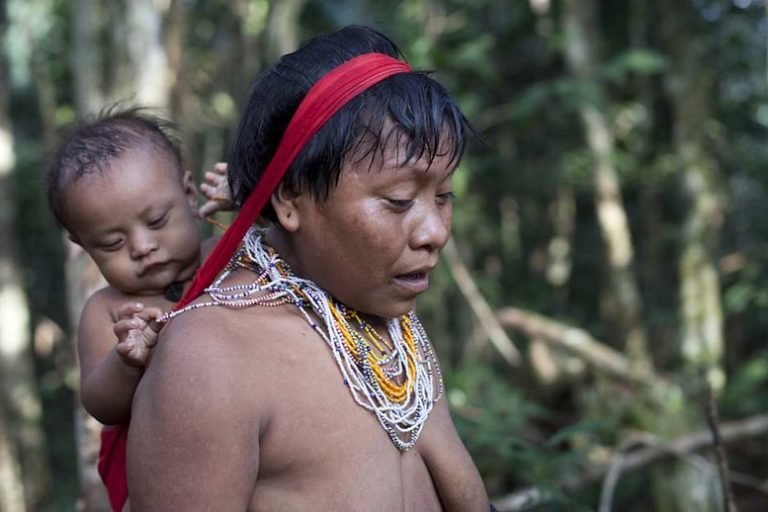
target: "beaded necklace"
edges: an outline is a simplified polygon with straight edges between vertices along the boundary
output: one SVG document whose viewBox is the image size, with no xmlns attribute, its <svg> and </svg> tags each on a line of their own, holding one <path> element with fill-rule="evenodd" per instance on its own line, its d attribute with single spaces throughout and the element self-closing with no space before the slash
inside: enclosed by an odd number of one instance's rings
<svg viewBox="0 0 768 512">
<path fill-rule="evenodd" d="M 309 324 L 328 345 L 342 375 L 343 381 L 357 404 L 374 413 L 382 427 L 398 450 L 405 451 L 414 446 L 433 406 L 443 393 L 442 375 L 427 335 L 415 314 L 411 312 L 396 319 L 386 320 L 390 343 L 356 312 L 339 303 L 312 281 L 296 276 L 275 250 L 263 242 L 263 231 L 252 227 L 245 238 L 245 244 L 236 254 L 219 277 L 206 290 L 212 300 L 188 305 L 178 310 L 166 313 L 161 320 L 167 321 L 184 312 L 202 307 L 221 306 L 238 309 L 256 305 L 271 306 L 293 303 Z M 237 268 L 244 268 L 256 273 L 256 278 L 248 284 L 228 286 L 222 284 L 229 274 Z"/>
</svg>

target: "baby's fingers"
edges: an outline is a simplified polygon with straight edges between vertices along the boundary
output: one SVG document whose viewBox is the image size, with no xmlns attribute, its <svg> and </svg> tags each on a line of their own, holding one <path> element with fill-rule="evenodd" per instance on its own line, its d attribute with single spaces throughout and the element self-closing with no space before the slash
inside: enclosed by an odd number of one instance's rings
<svg viewBox="0 0 768 512">
<path fill-rule="evenodd" d="M 217 163 L 211 170 L 204 173 L 202 182 L 200 187 L 205 196 L 209 199 L 215 199 L 214 195 L 221 194 L 226 194 L 228 185 L 226 172 L 227 168 L 226 163 Z"/>
<path fill-rule="evenodd" d="M 145 367 L 148 360 L 150 349 L 146 342 L 137 331 L 132 331 L 128 338 L 117 345 L 116 349 L 117 353 L 126 365 L 138 367 Z"/>
<path fill-rule="evenodd" d="M 124 318 L 116 322 L 113 326 L 113 331 L 118 338 L 121 341 L 128 336 L 131 330 L 135 329 L 140 328 L 143 321 L 133 316 L 129 318 Z"/>
<path fill-rule="evenodd" d="M 146 320 L 149 330 L 146 334 L 146 336 L 149 342 L 149 346 L 154 346 L 160 331 L 165 323 L 162 319 L 164 314 L 159 308 L 152 308 L 153 310 Z"/>
<path fill-rule="evenodd" d="M 205 174 L 209 174 L 216 175 L 226 180 L 227 171 L 228 167 L 226 162 L 217 162 L 212 166 L 211 170 Z"/>
<path fill-rule="evenodd" d="M 130 338 L 125 341 L 118 344 L 116 348 L 117 353 L 124 363 L 130 366 L 141 367 L 145 365 L 146 357 L 142 355 L 142 351 L 141 343 L 133 339 Z"/>
</svg>

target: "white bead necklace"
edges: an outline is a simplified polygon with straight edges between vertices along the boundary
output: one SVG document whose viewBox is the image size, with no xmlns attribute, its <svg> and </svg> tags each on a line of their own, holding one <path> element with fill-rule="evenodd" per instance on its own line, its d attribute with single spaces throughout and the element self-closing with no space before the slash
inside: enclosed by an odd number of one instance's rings
<svg viewBox="0 0 768 512">
<path fill-rule="evenodd" d="M 328 345 L 354 401 L 363 408 L 373 412 L 395 446 L 403 452 L 414 446 L 433 406 L 442 395 L 443 385 L 439 367 L 427 335 L 415 314 L 411 312 L 403 317 L 386 321 L 392 347 L 386 347 L 389 353 L 382 353 L 381 349 L 373 350 L 372 343 L 364 338 L 363 329 L 373 329 L 360 324 L 360 330 L 354 328 L 348 321 L 349 317 L 359 318 L 354 312 L 350 312 L 312 281 L 294 275 L 279 255 L 263 243 L 263 231 L 253 227 L 245 237 L 245 245 L 230 262 L 225 270 L 206 291 L 212 297 L 210 301 L 192 304 L 163 316 L 162 321 L 167 321 L 184 312 L 202 307 L 221 306 L 238 309 L 256 305 L 271 306 L 294 303 L 309 324 Z M 256 279 L 250 283 L 233 286 L 222 286 L 227 276 L 237 268 L 246 268 L 257 273 Z M 393 387 L 405 390 L 405 394 L 393 395 Z M 383 342 L 382 338 L 373 332 L 374 337 Z M 318 318 L 318 322 L 310 315 L 310 311 Z"/>
</svg>

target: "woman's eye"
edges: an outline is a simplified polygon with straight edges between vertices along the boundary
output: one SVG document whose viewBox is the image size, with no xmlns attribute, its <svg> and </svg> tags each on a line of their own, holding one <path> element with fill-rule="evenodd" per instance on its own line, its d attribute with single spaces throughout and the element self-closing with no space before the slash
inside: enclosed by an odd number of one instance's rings
<svg viewBox="0 0 768 512">
<path fill-rule="evenodd" d="M 455 198 L 455 194 L 451 190 L 451 192 L 442 193 L 437 195 L 437 199 L 439 204 L 445 204 L 451 202 Z"/>
<path fill-rule="evenodd" d="M 387 198 L 388 203 L 397 209 L 406 209 L 412 205 L 413 200 L 407 199 L 403 199 Z"/>
</svg>

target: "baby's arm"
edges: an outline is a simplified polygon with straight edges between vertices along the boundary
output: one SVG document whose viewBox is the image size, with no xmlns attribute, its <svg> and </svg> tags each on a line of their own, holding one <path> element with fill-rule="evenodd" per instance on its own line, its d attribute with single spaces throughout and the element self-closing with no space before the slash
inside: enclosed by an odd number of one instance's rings
<svg viewBox="0 0 768 512">
<path fill-rule="evenodd" d="M 120 310 L 118 319 L 113 319 L 104 294 L 97 293 L 87 303 L 81 317 L 78 344 L 81 375 L 81 400 L 86 410 L 99 421 L 105 424 L 119 424 L 129 420 L 134 393 L 146 363 L 148 352 L 156 337 L 147 333 L 153 326 L 149 320 L 155 313 L 155 308 L 139 308 L 134 304 L 124 305 Z M 137 319 L 139 327 L 144 326 L 144 331 L 132 332 L 130 316 L 137 312 L 137 308 L 143 318 Z M 120 341 L 115 337 L 119 328 L 123 337 Z"/>
<path fill-rule="evenodd" d="M 203 175 L 203 181 L 200 185 L 200 190 L 207 200 L 198 210 L 198 216 L 202 219 L 210 216 L 219 211 L 228 211 L 233 210 L 233 204 L 231 199 L 227 177 L 227 164 L 223 162 L 218 162 L 208 171 Z"/>
</svg>

